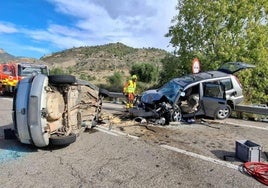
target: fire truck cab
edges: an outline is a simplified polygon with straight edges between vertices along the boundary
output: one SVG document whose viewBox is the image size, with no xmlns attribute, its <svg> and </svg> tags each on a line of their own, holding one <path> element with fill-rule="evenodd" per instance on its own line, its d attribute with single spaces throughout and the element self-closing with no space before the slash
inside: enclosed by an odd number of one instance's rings
<svg viewBox="0 0 268 188">
<path fill-rule="evenodd" d="M 18 82 L 19 81 L 24 78 L 29 77 L 30 77 L 35 74 L 43 74 L 48 75 L 48 67 L 45 65 L 41 64 L 37 64 L 26 62 L 14 63 L 16 62 L 9 62 L 11 63 L 6 63 L 0 64 L 0 94 L 13 94 L 16 86 Z"/>
</svg>

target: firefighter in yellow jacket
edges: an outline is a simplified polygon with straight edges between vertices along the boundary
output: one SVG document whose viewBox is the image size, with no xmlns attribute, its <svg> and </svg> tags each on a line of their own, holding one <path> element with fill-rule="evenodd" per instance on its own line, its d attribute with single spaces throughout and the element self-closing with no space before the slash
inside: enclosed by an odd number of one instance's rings
<svg viewBox="0 0 268 188">
<path fill-rule="evenodd" d="M 123 91 L 124 95 L 127 97 L 126 110 L 128 110 L 128 109 L 133 107 L 133 103 L 135 95 L 136 85 L 137 77 L 136 75 L 132 75 L 130 80 L 127 81 L 124 86 Z"/>
</svg>

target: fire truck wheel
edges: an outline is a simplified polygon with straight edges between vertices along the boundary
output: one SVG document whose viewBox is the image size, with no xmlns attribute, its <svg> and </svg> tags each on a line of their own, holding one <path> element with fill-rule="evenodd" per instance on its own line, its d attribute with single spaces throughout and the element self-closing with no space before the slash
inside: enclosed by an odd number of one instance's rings
<svg viewBox="0 0 268 188">
<path fill-rule="evenodd" d="M 75 76 L 69 75 L 50 75 L 48 76 L 49 80 L 49 83 L 54 84 L 73 84 L 77 81 L 76 80 Z"/>
</svg>

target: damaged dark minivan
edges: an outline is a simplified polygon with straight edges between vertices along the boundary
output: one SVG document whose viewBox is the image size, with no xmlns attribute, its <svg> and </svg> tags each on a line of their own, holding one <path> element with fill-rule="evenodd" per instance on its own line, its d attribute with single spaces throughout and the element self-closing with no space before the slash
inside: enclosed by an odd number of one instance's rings
<svg viewBox="0 0 268 188">
<path fill-rule="evenodd" d="M 242 102 L 243 98 L 242 87 L 238 79 L 232 74 L 238 71 L 247 68 L 255 67 L 255 66 L 239 62 L 229 62 L 220 67 L 217 71 L 210 71 L 191 74 L 178 78 L 174 78 L 160 88 L 146 91 L 140 96 L 139 104 L 130 110 L 130 114 L 135 117 L 149 118 L 149 117 L 157 119 L 160 124 L 168 124 L 172 121 L 180 121 L 184 119 L 202 115 L 213 118 L 222 119 L 228 118 L 236 105 Z"/>
</svg>

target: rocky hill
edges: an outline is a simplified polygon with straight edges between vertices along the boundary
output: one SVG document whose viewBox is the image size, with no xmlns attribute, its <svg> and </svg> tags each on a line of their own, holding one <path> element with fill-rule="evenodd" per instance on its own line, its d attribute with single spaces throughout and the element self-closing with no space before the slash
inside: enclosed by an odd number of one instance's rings
<svg viewBox="0 0 268 188">
<path fill-rule="evenodd" d="M 85 75 L 91 78 L 91 82 L 95 84 L 105 84 L 108 76 L 112 75 L 117 71 L 123 73 L 126 77 L 129 76 L 129 71 L 131 67 L 134 63 L 151 63 L 157 66 L 161 66 L 161 59 L 165 57 L 169 53 L 161 49 L 151 48 L 133 48 L 125 45 L 121 43 L 113 43 L 109 44 L 97 46 L 78 47 L 69 49 L 44 56 L 39 59 L 26 58 L 16 57 L 11 55 L 7 53 L 2 49 L 0 49 L 0 62 L 15 61 L 20 61 L 46 64 L 51 70 L 56 69 L 60 69 L 66 73 L 75 75 L 79 78 L 81 75 Z"/>
<path fill-rule="evenodd" d="M 25 62 L 40 63 L 45 63 L 40 60 L 32 58 L 24 57 L 20 57 L 14 56 L 6 52 L 4 49 L 0 48 L 0 63 L 6 63 L 11 61 L 14 62 Z"/>
<path fill-rule="evenodd" d="M 40 58 L 40 60 L 46 63 L 51 69 L 56 68 L 60 68 L 66 70 L 71 73 L 77 76 L 82 75 L 89 75 L 93 78 L 92 82 L 96 84 L 101 83 L 105 83 L 108 76 L 112 75 L 116 71 L 122 72 L 125 76 L 129 76 L 129 70 L 134 63 L 151 63 L 157 66 L 161 66 L 161 60 L 168 52 L 159 49 L 151 48 L 133 48 L 125 45 L 121 43 L 112 43 L 106 45 L 74 48 L 51 54 Z"/>
<path fill-rule="evenodd" d="M 6 62 L 12 60 L 14 60 L 16 57 L 12 55 L 7 53 L 8 52 L 3 51 L 5 50 L 0 48 L 0 62 Z"/>
</svg>

